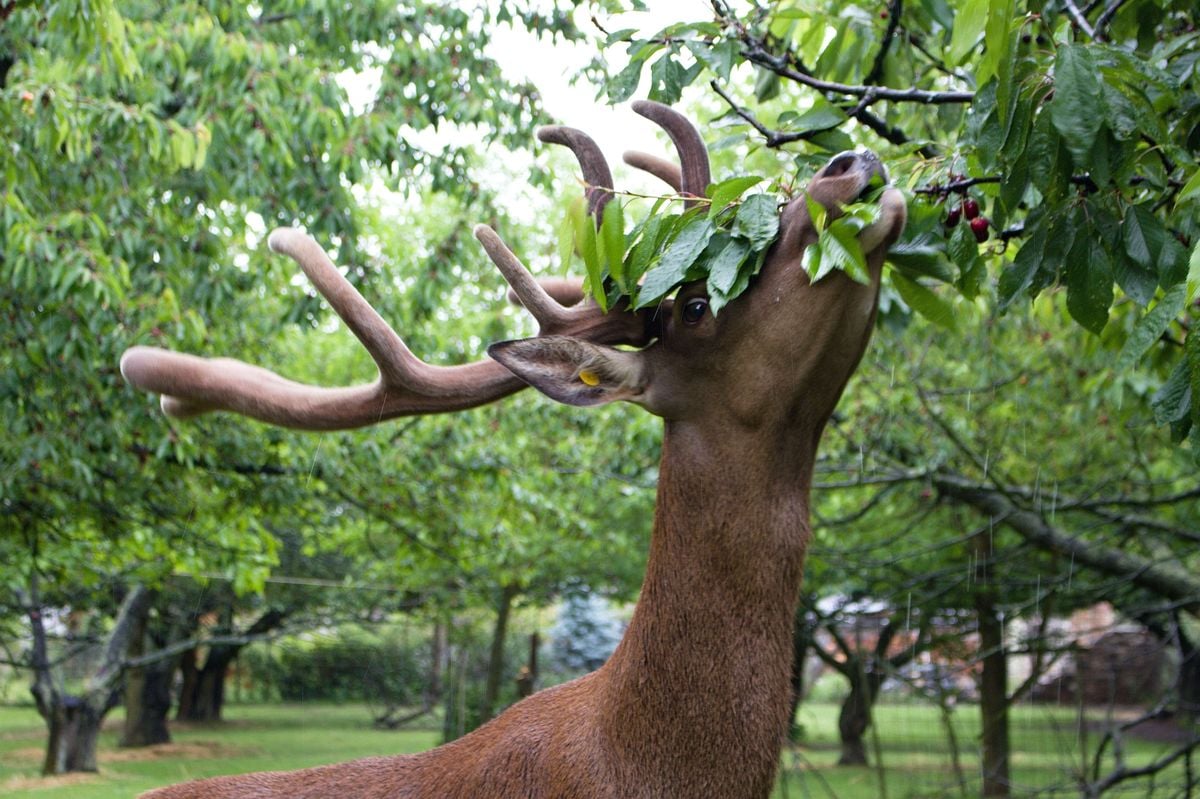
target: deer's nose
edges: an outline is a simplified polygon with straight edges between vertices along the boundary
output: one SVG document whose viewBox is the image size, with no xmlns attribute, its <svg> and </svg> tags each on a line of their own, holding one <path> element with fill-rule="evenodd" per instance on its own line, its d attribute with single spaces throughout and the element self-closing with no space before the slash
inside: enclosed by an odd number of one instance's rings
<svg viewBox="0 0 1200 799">
<path fill-rule="evenodd" d="M 845 151 L 833 157 L 823 171 L 826 176 L 835 177 L 855 171 L 859 171 L 864 174 L 869 185 L 871 178 L 877 177 L 888 183 L 888 175 L 886 170 L 877 155 L 870 151 L 864 150 L 862 151 Z"/>
</svg>

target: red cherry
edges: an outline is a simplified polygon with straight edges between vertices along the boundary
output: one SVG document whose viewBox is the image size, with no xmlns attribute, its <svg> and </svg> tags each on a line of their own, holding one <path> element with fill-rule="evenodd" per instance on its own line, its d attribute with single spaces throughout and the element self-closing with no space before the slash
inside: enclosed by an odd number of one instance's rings
<svg viewBox="0 0 1200 799">
<path fill-rule="evenodd" d="M 970 227 L 977 241 L 981 243 L 986 241 L 989 237 L 989 221 L 987 217 L 979 216 L 970 220 Z"/>
<path fill-rule="evenodd" d="M 961 207 L 955 207 L 950 209 L 947 213 L 944 223 L 947 227 L 954 227 L 959 223 L 962 213 Z"/>
<path fill-rule="evenodd" d="M 978 204 L 974 199 L 968 198 L 964 200 L 962 206 L 964 216 L 969 220 L 975 220 L 979 215 L 980 210 Z"/>
</svg>

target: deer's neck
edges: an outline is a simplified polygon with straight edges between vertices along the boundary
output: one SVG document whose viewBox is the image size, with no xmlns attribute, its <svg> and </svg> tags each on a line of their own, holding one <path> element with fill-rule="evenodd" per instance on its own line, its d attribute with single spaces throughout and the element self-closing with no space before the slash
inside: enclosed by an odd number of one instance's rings
<svg viewBox="0 0 1200 799">
<path fill-rule="evenodd" d="M 668 424 L 664 440 L 655 520 L 646 575 L 637 609 L 623 640 L 605 668 L 602 720 L 609 742 L 630 748 L 631 768 L 643 767 L 651 774 L 692 775 L 704 796 L 766 796 L 773 778 L 789 710 L 792 626 L 808 533 L 808 496 L 815 445 L 786 446 L 777 439 L 732 436 L 715 437 L 685 426 Z"/>
</svg>

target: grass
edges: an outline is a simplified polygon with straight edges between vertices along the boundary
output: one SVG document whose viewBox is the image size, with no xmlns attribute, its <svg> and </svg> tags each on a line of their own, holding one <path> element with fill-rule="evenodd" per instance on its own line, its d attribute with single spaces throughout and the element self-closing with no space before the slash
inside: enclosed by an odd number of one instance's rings
<svg viewBox="0 0 1200 799">
<path fill-rule="evenodd" d="M 129 799 L 141 791 L 198 777 L 263 770 L 287 770 L 368 756 L 420 751 L 438 744 L 440 733 L 428 730 L 385 732 L 372 729 L 367 711 L 360 705 L 232 705 L 227 708 L 227 722 L 219 725 L 172 725 L 172 744 L 146 749 L 123 750 L 116 746 L 123 714 L 118 708 L 104 726 L 98 754 L 100 774 L 41 778 L 39 773 L 45 737 L 45 725 L 32 707 L 0 708 L 0 795 L 8 799 Z"/>
<path fill-rule="evenodd" d="M 172 745 L 125 751 L 116 746 L 122 711 L 114 711 L 100 742 L 100 773 L 43 779 L 39 775 L 45 726 L 30 707 L 0 707 L 0 795 L 13 799 L 127 799 L 146 789 L 198 777 L 258 770 L 286 770 L 374 755 L 419 751 L 437 745 L 439 734 L 432 730 L 385 732 L 372 729 L 365 709 L 357 705 L 232 705 L 227 708 L 227 722 L 217 726 L 175 725 Z M 927 799 L 978 795 L 977 711 L 965 706 L 954 717 L 966 787 L 961 789 L 950 758 L 945 734 L 934 708 L 918 705 L 882 705 L 877 710 L 884 779 L 882 790 L 877 767 L 835 767 L 838 754 L 835 703 L 813 702 L 802 707 L 799 720 L 805 727 L 804 745 L 785 752 L 775 799 L 878 799 Z M 1094 721 L 1081 732 L 1074 709 L 1020 706 L 1012 714 L 1013 775 L 1018 795 L 1079 796 L 1073 777 L 1100 739 Z M 1175 745 L 1130 739 L 1125 749 L 1130 766 L 1146 763 Z M 1178 763 L 1172 772 L 1159 777 L 1158 787 L 1181 784 L 1183 765 Z M 1150 796 L 1145 781 L 1132 784 L 1125 796 Z"/>
</svg>

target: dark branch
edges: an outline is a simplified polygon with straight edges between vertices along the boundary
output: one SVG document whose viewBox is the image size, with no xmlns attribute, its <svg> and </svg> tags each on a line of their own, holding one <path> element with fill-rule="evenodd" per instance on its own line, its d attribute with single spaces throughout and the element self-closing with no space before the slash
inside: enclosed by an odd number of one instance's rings
<svg viewBox="0 0 1200 799">
<path fill-rule="evenodd" d="M 760 41 L 750 41 L 744 55 L 748 60 L 773 72 L 780 76 L 822 92 L 849 97 L 863 98 L 870 95 L 870 105 L 880 101 L 905 102 L 925 104 L 967 104 L 973 101 L 975 92 L 933 91 L 918 89 L 895 89 L 877 86 L 843 84 L 823 80 L 801 72 L 788 65 L 787 59 L 776 56 L 766 50 Z"/>
<path fill-rule="evenodd" d="M 890 0 L 888 7 L 888 23 L 878 51 L 871 68 L 864 79 L 864 83 L 870 85 L 878 83 L 881 78 L 887 55 L 898 28 L 903 9 L 902 0 Z"/>
</svg>

